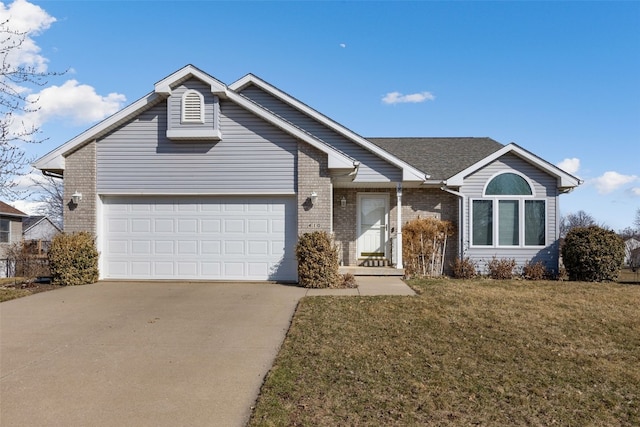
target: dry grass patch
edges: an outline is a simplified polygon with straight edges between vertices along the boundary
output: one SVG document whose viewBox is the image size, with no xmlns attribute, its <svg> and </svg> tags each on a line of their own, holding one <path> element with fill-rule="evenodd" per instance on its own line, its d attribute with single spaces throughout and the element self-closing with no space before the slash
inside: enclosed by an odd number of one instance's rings
<svg viewBox="0 0 640 427">
<path fill-rule="evenodd" d="M 609 284 L 565 283 L 555 282 L 427 280 L 410 283 L 421 294 L 417 297 L 308 297 L 301 301 L 282 349 L 261 391 L 250 425 L 634 425 L 640 424 L 640 287 Z"/>
</svg>

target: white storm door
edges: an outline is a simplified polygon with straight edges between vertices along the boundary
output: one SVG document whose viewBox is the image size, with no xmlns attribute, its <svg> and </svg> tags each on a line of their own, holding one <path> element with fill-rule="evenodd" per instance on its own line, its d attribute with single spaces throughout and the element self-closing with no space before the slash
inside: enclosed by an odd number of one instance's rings
<svg viewBox="0 0 640 427">
<path fill-rule="evenodd" d="M 358 258 L 377 257 L 382 257 L 386 256 L 388 217 L 388 194 L 360 194 L 358 198 L 358 244 Z"/>
</svg>

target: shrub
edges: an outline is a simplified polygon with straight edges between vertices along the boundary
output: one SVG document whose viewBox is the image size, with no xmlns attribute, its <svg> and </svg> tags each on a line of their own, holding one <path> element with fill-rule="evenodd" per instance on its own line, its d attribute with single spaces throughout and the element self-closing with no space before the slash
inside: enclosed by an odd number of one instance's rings
<svg viewBox="0 0 640 427">
<path fill-rule="evenodd" d="M 461 259 L 457 257 L 451 265 L 453 277 L 457 279 L 471 279 L 477 276 L 477 263 L 466 257 Z"/>
<path fill-rule="evenodd" d="M 342 276 L 342 287 L 345 288 L 357 288 L 357 284 L 356 279 L 354 275 L 350 273 L 347 273 Z"/>
<path fill-rule="evenodd" d="M 339 287 L 343 281 L 339 273 L 339 258 L 337 249 L 329 235 L 323 231 L 315 231 L 310 233 L 306 233 L 301 236 L 296 246 L 296 253 L 298 264 L 298 274 L 299 284 L 307 288 L 332 288 Z"/>
<path fill-rule="evenodd" d="M 23 278 L 30 281 L 38 277 L 50 276 L 47 259 L 33 254 L 30 242 L 22 241 L 13 243 L 5 250 L 5 256 L 10 267 L 10 273 L 15 276 Z"/>
<path fill-rule="evenodd" d="M 52 279 L 52 284 L 59 285 L 80 285 L 93 283 L 98 280 L 98 252 L 95 245 L 95 239 L 92 233 L 86 232 L 79 232 L 70 234 L 64 233 L 56 235 L 52 240 L 48 255 Z"/>
<path fill-rule="evenodd" d="M 596 226 L 572 228 L 567 234 L 562 249 L 563 262 L 571 281 L 587 281 L 594 282 L 615 280 L 624 261 L 624 242 L 615 232 Z"/>
<path fill-rule="evenodd" d="M 516 267 L 516 263 L 515 259 L 498 259 L 494 256 L 491 261 L 487 263 L 488 272 L 490 278 L 498 280 L 505 280 L 512 279 L 514 274 L 514 268 Z"/>
<path fill-rule="evenodd" d="M 547 269 L 544 263 L 540 261 L 535 263 L 529 262 L 523 267 L 523 278 L 530 280 L 542 280 L 550 276 L 549 275 Z"/>
<path fill-rule="evenodd" d="M 454 231 L 454 227 L 450 222 L 441 220 L 434 218 L 418 218 L 408 222 L 402 227 L 402 236 L 403 240 L 402 245 L 405 274 L 407 277 L 420 276 L 438 276 L 442 274 L 444 263 L 444 256 L 448 236 L 452 235 Z"/>
</svg>

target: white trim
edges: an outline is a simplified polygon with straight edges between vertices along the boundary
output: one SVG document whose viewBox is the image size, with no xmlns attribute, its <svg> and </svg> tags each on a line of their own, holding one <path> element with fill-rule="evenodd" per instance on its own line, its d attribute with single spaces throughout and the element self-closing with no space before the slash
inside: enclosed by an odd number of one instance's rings
<svg viewBox="0 0 640 427">
<path fill-rule="evenodd" d="M 172 129 L 167 129 L 166 134 L 167 138 L 173 141 L 180 141 L 184 140 L 188 141 L 201 140 L 215 140 L 217 141 L 222 139 L 222 135 L 219 129 L 202 129 L 174 128 Z"/>
<path fill-rule="evenodd" d="M 396 268 L 399 269 L 405 268 L 403 266 L 403 243 L 402 224 L 403 226 L 402 217 L 402 198 L 403 194 L 402 183 L 398 182 L 396 189 L 396 208 L 397 212 L 396 225 Z"/>
<path fill-rule="evenodd" d="M 360 234 L 361 230 L 361 217 L 362 199 L 367 197 L 372 196 L 385 200 L 385 219 L 384 242 L 383 246 L 384 254 L 384 258 L 388 258 L 389 230 L 389 211 L 390 205 L 389 201 L 390 193 L 382 192 L 359 192 L 356 196 L 356 216 L 357 214 L 356 223 L 356 259 L 361 259 L 361 238 Z"/>
<path fill-rule="evenodd" d="M 182 94 L 180 107 L 181 111 L 181 123 L 205 123 L 204 114 L 205 110 L 204 103 L 204 97 L 198 90 L 189 89 Z M 187 115 L 187 98 L 193 96 L 197 97 L 198 118 L 188 118 Z"/>
<path fill-rule="evenodd" d="M 504 197 L 512 196 L 525 197 L 532 198 L 536 196 L 535 186 L 532 180 L 526 175 L 518 171 L 511 169 L 506 169 L 495 173 L 489 178 L 485 182 L 482 193 L 483 197 L 487 197 L 488 198 L 493 197 L 497 197 L 506 196 Z M 508 173 L 513 174 L 519 176 L 525 180 L 529 186 L 532 194 L 530 195 L 487 195 L 486 190 L 491 181 L 500 175 L 506 174 Z"/>
<path fill-rule="evenodd" d="M 5 216 L 6 217 L 0 217 L 0 224 L 3 220 L 7 221 L 8 227 L 8 232 L 2 231 L 2 233 L 7 233 L 8 239 L 6 242 L 0 242 L 2 244 L 8 244 L 12 243 L 11 237 L 12 235 L 11 228 L 12 230 L 12 222 L 10 218 Z"/>
<path fill-rule="evenodd" d="M 34 167 L 41 170 L 65 170 L 65 156 L 87 143 L 96 139 L 145 110 L 166 99 L 171 93 L 171 86 L 192 77 L 198 78 L 211 85 L 214 95 L 227 98 L 244 108 L 293 136 L 311 145 L 328 155 L 328 168 L 333 169 L 341 169 L 354 170 L 357 162 L 353 159 L 282 119 L 242 96 L 227 90 L 225 86 L 210 76 L 190 65 L 182 69 L 155 84 L 155 91 L 128 106 L 40 158 L 33 163 Z M 215 130 L 219 130 L 214 124 Z"/>
<path fill-rule="evenodd" d="M 234 91 L 239 92 L 246 87 L 253 84 L 322 124 L 347 138 L 381 158 L 402 170 L 404 181 L 427 181 L 430 177 L 423 172 L 406 163 L 357 134 L 298 100 L 252 74 L 248 74 L 237 81 L 229 85 L 229 88 Z"/>
<path fill-rule="evenodd" d="M 232 101 L 258 116 L 264 119 L 293 136 L 304 141 L 328 155 L 328 167 L 331 169 L 355 169 L 355 160 L 336 150 L 332 147 L 319 140 L 272 113 L 264 109 L 257 104 L 234 92 L 228 92 L 228 98 Z"/>
<path fill-rule="evenodd" d="M 569 191 L 584 182 L 578 178 L 547 162 L 539 157 L 520 147 L 514 143 L 510 143 L 497 151 L 453 176 L 446 181 L 446 186 L 462 186 L 466 177 L 508 153 L 512 153 L 556 178 L 558 183 L 558 187 L 563 191 Z"/>
<path fill-rule="evenodd" d="M 211 93 L 225 98 L 227 91 L 227 87 L 221 82 L 210 75 L 190 64 L 166 77 L 154 85 L 154 92 L 168 96 L 172 93 L 172 88 L 193 77 L 197 78 L 210 86 Z"/>
<path fill-rule="evenodd" d="M 474 198 L 469 198 L 469 247 L 473 249 L 485 249 L 489 248 L 504 249 L 538 249 L 548 247 L 549 216 L 547 198 L 532 198 L 528 196 L 506 196 L 493 196 Z M 500 245 L 499 240 L 499 201 L 510 201 L 508 200 L 518 201 L 518 245 Z M 492 245 L 476 245 L 473 241 L 473 206 L 475 201 L 490 201 L 492 204 Z M 544 211 L 545 215 L 544 222 L 544 245 L 526 245 L 525 240 L 526 236 L 525 205 L 527 201 L 540 201 L 544 203 Z"/>
</svg>

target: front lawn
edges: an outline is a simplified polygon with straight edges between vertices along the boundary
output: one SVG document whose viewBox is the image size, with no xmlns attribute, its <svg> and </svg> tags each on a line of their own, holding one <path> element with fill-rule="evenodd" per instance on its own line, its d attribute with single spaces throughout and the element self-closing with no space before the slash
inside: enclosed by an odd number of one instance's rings
<svg viewBox="0 0 640 427">
<path fill-rule="evenodd" d="M 514 281 L 458 281 L 443 279 L 409 282 L 420 294 L 416 297 L 309 297 L 301 300 L 285 342 L 264 384 L 249 425 L 372 425 L 640 425 L 640 286 L 634 285 Z"/>
</svg>

